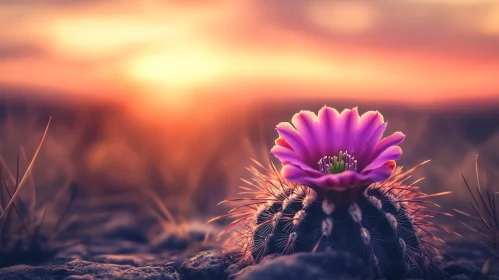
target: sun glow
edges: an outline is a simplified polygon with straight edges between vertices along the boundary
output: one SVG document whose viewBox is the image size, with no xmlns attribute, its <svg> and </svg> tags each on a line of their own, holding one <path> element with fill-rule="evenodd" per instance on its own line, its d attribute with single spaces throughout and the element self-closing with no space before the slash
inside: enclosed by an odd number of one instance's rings
<svg viewBox="0 0 499 280">
<path fill-rule="evenodd" d="M 220 78 L 228 71 L 226 58 L 209 49 L 191 48 L 180 48 L 156 52 L 148 53 L 132 58 L 125 68 L 132 79 L 146 86 L 159 87 L 179 91 L 184 91 L 196 86 L 208 84 Z"/>
<path fill-rule="evenodd" d="M 438 2 L 449 6 L 449 10 L 475 4 L 467 0 L 454 5 L 452 1 L 413 0 L 408 4 L 397 4 L 397 11 L 407 16 L 383 17 L 386 11 L 373 4 L 343 2 L 328 3 L 292 1 L 285 7 L 253 1 L 216 1 L 211 4 L 196 2 L 163 2 L 151 0 L 139 2 L 124 1 L 118 5 L 109 2 L 92 5 L 80 5 L 77 9 L 40 4 L 23 10 L 22 4 L 13 4 L 2 7 L 0 23 L 6 25 L 18 16 L 28 13 L 18 25 L 15 32 L 9 29 L 0 31 L 0 83 L 65 92 L 98 98 L 111 96 L 142 108 L 181 108 L 201 97 L 208 100 L 217 95 L 214 103 L 230 106 L 257 99 L 308 98 L 332 99 L 341 98 L 425 104 L 447 101 L 451 95 L 455 101 L 490 97 L 498 91 L 499 82 L 496 78 L 498 57 L 486 43 L 497 32 L 497 8 L 475 13 L 461 12 L 451 17 L 449 29 L 435 31 L 429 26 L 421 25 L 421 45 L 407 44 L 408 37 L 397 33 L 398 26 L 411 28 L 425 22 L 412 22 L 421 18 L 415 15 L 435 16 L 422 10 L 412 11 Z M 468 40 L 469 46 L 459 46 L 465 38 L 434 40 L 441 35 L 431 32 L 442 32 L 464 36 L 468 32 L 477 32 L 469 37 L 484 36 L 481 40 Z M 481 0 L 477 8 L 493 2 Z M 22 51 L 25 42 L 29 42 L 27 51 Z M 482 53 L 490 54 L 484 59 Z"/>
</svg>

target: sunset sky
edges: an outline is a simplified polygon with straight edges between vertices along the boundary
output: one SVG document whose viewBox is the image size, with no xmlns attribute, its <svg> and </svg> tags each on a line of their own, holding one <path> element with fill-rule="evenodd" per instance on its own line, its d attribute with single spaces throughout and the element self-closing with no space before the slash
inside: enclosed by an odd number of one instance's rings
<svg viewBox="0 0 499 280">
<path fill-rule="evenodd" d="M 499 0 L 142 0 L 0 0 L 0 111 L 5 117 L 0 122 L 3 138 L 0 153 L 11 153 L 12 165 L 17 159 L 16 149 L 21 142 L 31 155 L 50 115 L 53 119 L 41 162 L 37 175 L 68 173 L 84 189 L 99 192 L 114 187 L 121 189 L 148 186 L 183 191 L 184 201 L 173 195 L 167 195 L 168 202 L 188 201 L 180 206 L 187 212 L 195 206 L 204 211 L 224 198 L 224 192 L 212 191 L 239 185 L 251 157 L 266 161 L 277 134 L 275 127 L 279 122 L 289 121 L 298 110 L 317 110 L 326 104 L 339 110 L 358 105 L 359 111 L 378 110 L 384 114 L 390 133 L 399 130 L 405 133 L 403 166 L 431 158 L 432 164 L 424 173 L 434 188 L 444 191 L 462 184 L 460 174 L 470 175 L 477 152 L 483 155 L 483 166 L 497 164 L 498 138 L 497 115 L 489 112 L 499 112 Z M 29 96 L 16 103 L 2 98 L 5 94 Z"/>
<path fill-rule="evenodd" d="M 256 1 L 218 0 L 127 1 L 3 0 L 0 4 L 0 83 L 3 87 L 41 90 L 67 97 L 101 98 L 125 101 L 133 100 L 134 104 L 177 107 L 195 100 L 245 100 L 294 98 L 355 99 L 418 104 L 444 104 L 449 101 L 487 100 L 499 96 L 499 2 L 495 0 L 440 0 L 334 1 L 316 0 Z"/>
</svg>

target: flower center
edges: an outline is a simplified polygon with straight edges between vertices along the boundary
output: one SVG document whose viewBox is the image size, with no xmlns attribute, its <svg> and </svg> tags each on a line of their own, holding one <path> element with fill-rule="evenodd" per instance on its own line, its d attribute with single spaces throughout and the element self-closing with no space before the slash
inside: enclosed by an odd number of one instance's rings
<svg viewBox="0 0 499 280">
<path fill-rule="evenodd" d="M 357 171 L 357 160 L 352 156 L 346 151 L 344 152 L 340 151 L 338 156 L 326 156 L 320 159 L 318 163 L 319 167 L 319 171 L 320 171 L 324 174 L 337 174 L 345 171 L 346 170 Z"/>
</svg>

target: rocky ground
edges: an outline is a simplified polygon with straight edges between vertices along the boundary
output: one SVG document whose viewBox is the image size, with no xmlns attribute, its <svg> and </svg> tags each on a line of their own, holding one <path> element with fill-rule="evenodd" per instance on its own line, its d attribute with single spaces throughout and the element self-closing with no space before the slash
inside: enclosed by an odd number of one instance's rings
<svg viewBox="0 0 499 280">
<path fill-rule="evenodd" d="M 147 235 L 141 234 L 142 230 L 131 226 L 116 226 L 120 223 L 110 223 L 117 227 L 114 232 L 108 230 L 108 235 L 104 238 L 87 239 L 78 244 L 65 247 L 52 258 L 44 261 L 38 265 L 28 265 L 20 264 L 0 269 L 0 279 L 143 279 L 192 280 L 225 279 L 248 280 L 285 279 L 375 279 L 367 266 L 360 260 L 348 253 L 342 252 L 300 253 L 287 256 L 268 256 L 259 265 L 248 265 L 235 262 L 228 256 L 222 254 L 217 244 L 206 239 L 200 225 L 192 226 L 187 232 L 172 231 L 159 235 L 153 240 L 147 240 Z M 486 276 L 482 274 L 481 267 L 490 255 L 473 240 L 460 239 L 449 242 L 448 251 L 434 263 L 440 269 L 424 279 L 481 280 L 499 280 L 499 263 L 492 263 Z"/>
<path fill-rule="evenodd" d="M 105 255 L 97 256 L 91 261 L 76 258 L 60 264 L 34 266 L 18 265 L 4 268 L 0 270 L 0 279 L 163 279 L 168 280 L 193 279 L 225 279 L 248 280 L 285 279 L 374 279 L 368 268 L 357 258 L 347 253 L 342 252 L 316 253 L 299 253 L 292 255 L 275 257 L 253 266 L 246 266 L 231 262 L 221 254 L 215 251 L 204 251 L 180 264 L 180 263 L 156 256 L 146 255 Z M 467 259 L 462 259 L 448 262 L 441 265 L 442 274 L 436 273 L 424 279 L 479 280 L 499 280 L 497 264 L 493 268 L 488 275 L 482 275 L 477 264 Z"/>
</svg>

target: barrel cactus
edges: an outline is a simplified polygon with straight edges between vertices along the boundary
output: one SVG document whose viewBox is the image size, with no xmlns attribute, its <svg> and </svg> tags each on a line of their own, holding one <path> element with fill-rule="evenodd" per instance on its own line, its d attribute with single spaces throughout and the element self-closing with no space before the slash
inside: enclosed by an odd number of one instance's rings
<svg viewBox="0 0 499 280">
<path fill-rule="evenodd" d="M 243 197 L 224 201 L 241 203 L 226 215 L 215 218 L 230 217 L 235 220 L 221 233 L 233 233 L 227 241 L 228 247 L 235 247 L 242 253 L 242 259 L 258 263 L 265 255 L 334 250 L 350 251 L 371 265 L 374 273 L 383 278 L 399 279 L 404 276 L 424 274 L 435 247 L 432 241 L 438 239 L 433 233 L 434 229 L 445 229 L 426 220 L 433 212 L 425 208 L 427 198 L 445 193 L 429 195 L 420 192 L 415 184 L 406 183 L 413 171 L 423 163 L 407 171 L 395 165 L 403 151 L 397 146 L 406 136 L 398 132 L 381 140 L 386 126 L 381 113 L 371 111 L 360 116 L 356 108 L 344 110 L 341 114 L 333 108 L 323 107 L 317 116 L 313 112 L 303 111 L 295 115 L 291 123 L 282 123 L 277 126 L 279 137 L 271 152 L 282 163 L 282 170 L 278 170 L 273 163 L 264 166 L 255 161 L 256 165 L 249 169 L 256 175 L 253 181 L 243 180 L 249 185 L 244 187 Z"/>
</svg>

